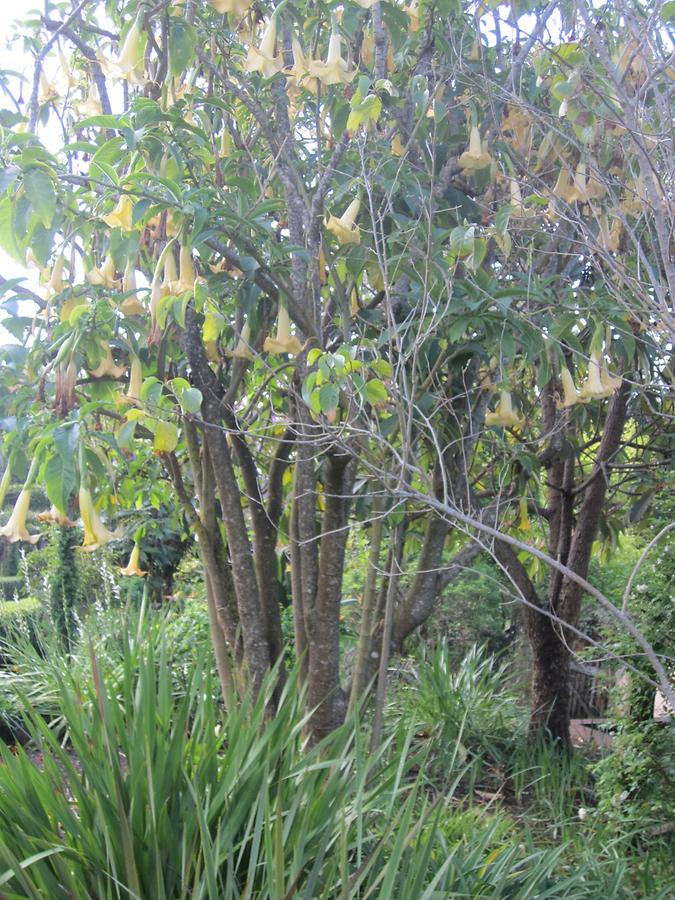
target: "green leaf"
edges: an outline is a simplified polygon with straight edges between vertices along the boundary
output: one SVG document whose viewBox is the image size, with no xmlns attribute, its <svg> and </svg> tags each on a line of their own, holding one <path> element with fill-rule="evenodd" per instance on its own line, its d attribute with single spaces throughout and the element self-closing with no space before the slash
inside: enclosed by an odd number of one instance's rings
<svg viewBox="0 0 675 900">
<path fill-rule="evenodd" d="M 24 188 L 33 210 L 46 229 L 51 227 L 56 211 L 56 194 L 53 181 L 45 169 L 34 168 L 27 171 L 24 176 Z"/>
<path fill-rule="evenodd" d="M 203 398 L 201 392 L 196 388 L 192 387 L 180 394 L 179 402 L 184 413 L 197 413 L 201 408 Z"/>
<path fill-rule="evenodd" d="M 206 306 L 202 337 L 205 344 L 212 341 L 217 340 L 221 333 L 225 323 L 224 316 L 210 306 Z"/>
<path fill-rule="evenodd" d="M 339 400 L 339 392 L 338 387 L 334 384 L 329 382 L 322 385 L 319 391 L 319 402 L 320 410 L 324 413 L 329 413 L 334 412 L 337 408 Z"/>
<path fill-rule="evenodd" d="M 0 248 L 19 263 L 24 264 L 24 255 L 21 251 L 16 238 L 16 230 L 14 220 L 14 205 L 9 197 L 5 197 L 0 202 Z"/>
<path fill-rule="evenodd" d="M 0 194 L 4 194 L 17 178 L 20 173 L 20 169 L 14 165 L 10 165 L 0 170 Z"/>
<path fill-rule="evenodd" d="M 370 379 L 365 386 L 365 392 L 368 402 L 374 405 L 384 403 L 388 400 L 389 394 L 385 385 L 380 379 Z"/>
<path fill-rule="evenodd" d="M 381 99 L 376 95 L 370 94 L 361 102 L 356 104 L 352 101 L 351 110 L 347 120 L 347 129 L 351 131 L 356 131 L 361 125 L 370 121 L 377 122 L 381 113 L 382 105 Z"/>
<path fill-rule="evenodd" d="M 155 452 L 159 453 L 164 452 L 172 452 L 176 447 L 178 443 L 178 429 L 173 423 L 157 420 L 154 432 L 153 448 Z"/>
<path fill-rule="evenodd" d="M 197 41 L 197 34 L 195 28 L 183 19 L 176 19 L 172 21 L 169 36 L 169 59 L 171 75 L 177 76 L 186 72 L 194 60 Z"/>
<path fill-rule="evenodd" d="M 675 20 L 675 0 L 668 0 L 668 2 L 664 3 L 661 9 L 661 17 L 664 22 L 670 22 Z"/>
<path fill-rule="evenodd" d="M 76 477 L 74 461 L 74 456 L 66 456 L 58 452 L 50 457 L 45 465 L 44 474 L 46 492 L 48 498 L 63 514 L 67 514 L 68 501 L 76 485 Z"/>
</svg>

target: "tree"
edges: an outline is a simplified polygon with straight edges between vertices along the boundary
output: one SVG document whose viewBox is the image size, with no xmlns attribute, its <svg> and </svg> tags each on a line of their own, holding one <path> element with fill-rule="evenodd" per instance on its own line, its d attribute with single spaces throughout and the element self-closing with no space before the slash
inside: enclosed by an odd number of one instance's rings
<svg viewBox="0 0 675 900">
<path fill-rule="evenodd" d="M 488 11 L 454 1 L 408 6 L 359 0 L 339 10 L 287 1 L 263 10 L 243 0 L 72 4 L 70 12 L 26 24 L 36 69 L 30 97 L 23 107 L 8 76 L 5 89 L 17 112 L 5 111 L 0 241 L 6 251 L 43 269 L 40 289 L 6 281 L 10 326 L 23 344 L 4 365 L 15 413 L 34 442 L 26 492 L 39 477 L 57 508 L 67 513 L 77 491 L 88 549 L 138 531 L 140 515 L 120 516 L 117 531 L 103 525 L 101 508 L 129 511 L 176 497 L 200 549 L 218 669 L 227 703 L 261 680 L 283 653 L 279 600 L 288 548 L 295 640 L 316 738 L 340 723 L 347 702 L 341 676 L 338 616 L 349 527 L 368 521 L 374 534 L 351 697 L 361 694 L 379 669 L 381 707 L 389 652 L 429 617 L 441 588 L 483 549 L 477 524 L 493 532 L 495 555 L 531 605 L 537 706 L 534 722 L 566 737 L 566 649 L 555 621 L 577 622 L 580 591 L 607 496 L 607 473 L 634 434 L 642 395 L 642 377 L 663 365 L 664 327 L 670 327 L 667 180 L 670 160 L 661 137 L 669 78 L 662 9 L 523 4 Z M 525 537 L 527 516 L 536 515 L 549 558 L 577 576 L 552 571 L 546 604 L 511 545 L 499 539 L 515 530 Z M 51 152 L 38 135 L 58 126 L 62 138 Z M 649 411 L 639 440 L 658 432 L 658 419 Z M 580 394 L 572 384 L 577 370 L 588 373 Z M 35 318 L 27 322 L 20 302 L 34 303 Z M 400 591 L 401 574 L 413 566 L 409 587 Z"/>
</svg>

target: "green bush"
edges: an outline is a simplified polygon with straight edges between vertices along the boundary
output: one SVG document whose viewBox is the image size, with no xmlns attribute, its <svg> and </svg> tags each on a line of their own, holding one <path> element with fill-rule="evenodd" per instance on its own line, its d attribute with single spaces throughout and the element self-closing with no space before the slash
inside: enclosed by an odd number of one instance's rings
<svg viewBox="0 0 675 900">
<path fill-rule="evenodd" d="M 509 688 L 506 666 L 498 663 L 488 653 L 485 647 L 473 646 L 456 667 L 453 663 L 454 654 L 448 642 L 443 642 L 437 649 L 422 659 L 414 686 L 405 692 L 407 713 L 415 725 L 417 733 L 425 736 L 429 752 L 432 777 L 442 780 L 455 777 L 458 765 L 467 766 L 472 779 L 478 776 L 486 762 L 500 763 L 508 759 L 525 727 L 526 718 Z"/>
<path fill-rule="evenodd" d="M 35 621 L 40 610 L 40 602 L 34 597 L 25 597 L 9 601 L 0 601 L 0 662 L 3 657 L 3 645 L 5 650 L 8 642 L 14 639 L 19 633 L 29 637 L 34 634 Z"/>
</svg>

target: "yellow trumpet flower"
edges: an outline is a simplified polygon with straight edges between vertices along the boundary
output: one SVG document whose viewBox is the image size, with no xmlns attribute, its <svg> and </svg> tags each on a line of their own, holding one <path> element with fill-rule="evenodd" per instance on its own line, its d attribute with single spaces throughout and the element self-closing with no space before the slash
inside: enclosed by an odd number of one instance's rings
<svg viewBox="0 0 675 900">
<path fill-rule="evenodd" d="M 353 243 L 356 244 L 360 243 L 360 230 L 358 225 L 356 225 L 356 221 L 360 208 L 360 199 L 357 198 L 352 201 L 343 215 L 339 218 L 333 215 L 329 215 L 325 225 L 328 231 L 334 234 L 341 245 L 349 244 Z"/>
<path fill-rule="evenodd" d="M 409 22 L 408 29 L 409 33 L 416 33 L 420 28 L 420 24 L 419 5 L 418 0 L 413 0 L 409 5 L 404 7 L 404 11 L 408 16 L 410 21 Z"/>
<path fill-rule="evenodd" d="M 252 4 L 252 0 L 209 0 L 210 4 L 216 12 L 223 14 L 230 13 L 239 18 L 243 17 Z"/>
<path fill-rule="evenodd" d="M 123 279 L 123 292 L 129 294 L 120 305 L 120 310 L 124 315 L 131 316 L 142 316 L 146 315 L 146 310 L 140 301 L 136 293 L 137 287 L 135 263 L 130 260 L 126 263 Z"/>
<path fill-rule="evenodd" d="M 602 364 L 601 375 L 601 382 L 605 388 L 607 390 L 613 393 L 620 387 L 623 381 L 622 376 L 612 376 L 609 371 L 606 361 Z"/>
<path fill-rule="evenodd" d="M 574 406 L 579 402 L 580 398 L 574 382 L 573 376 L 565 364 L 563 365 L 560 374 L 563 391 L 563 399 L 557 403 L 558 408 L 568 408 Z"/>
<path fill-rule="evenodd" d="M 179 281 L 178 271 L 173 253 L 174 252 L 169 252 L 165 258 L 164 262 L 163 275 L 161 286 L 162 296 L 165 296 L 171 292 L 171 285 Z"/>
<path fill-rule="evenodd" d="M 88 93 L 85 99 L 77 103 L 73 104 L 79 116 L 86 118 L 94 117 L 102 114 L 103 111 L 101 102 L 99 98 L 95 82 L 93 80 L 90 85 Z"/>
<path fill-rule="evenodd" d="M 486 143 L 481 143 L 480 132 L 478 126 L 472 126 L 470 133 L 469 146 L 468 150 L 464 151 L 459 158 L 459 164 L 465 174 L 469 174 L 487 167 L 491 165 L 492 159 L 486 148 Z"/>
<path fill-rule="evenodd" d="M 112 60 L 100 59 L 102 67 L 107 74 L 127 81 L 131 84 L 140 85 L 144 83 L 144 77 L 142 51 L 141 45 L 143 33 L 137 19 L 129 30 L 120 49 L 118 60 Z"/>
<path fill-rule="evenodd" d="M 350 84 L 356 75 L 356 69 L 349 69 L 348 64 L 341 56 L 341 36 L 334 30 L 330 37 L 327 57 L 325 63 L 319 60 L 309 60 L 309 73 L 318 79 L 325 85 Z"/>
<path fill-rule="evenodd" d="M 147 341 L 151 345 L 159 342 L 161 338 L 161 330 L 159 326 L 159 306 L 162 298 L 170 292 L 170 284 L 178 279 L 178 275 L 172 248 L 173 240 L 165 246 L 157 261 L 151 285 L 150 307 L 151 319 L 151 326 Z M 163 280 L 159 279 L 163 272 Z"/>
<path fill-rule="evenodd" d="M 86 552 L 92 552 L 109 542 L 121 538 L 121 532 L 117 530 L 113 532 L 106 528 L 96 511 L 90 491 L 81 484 L 79 492 L 79 502 L 84 534 L 83 543 L 79 549 Z"/>
<path fill-rule="evenodd" d="M 178 278 L 168 282 L 169 293 L 173 295 L 179 295 L 188 292 L 194 292 L 195 276 L 190 245 L 181 245 L 179 254 L 180 274 Z"/>
<path fill-rule="evenodd" d="M 375 47 L 374 34 L 372 28 L 368 28 L 364 33 L 361 46 L 361 60 L 367 68 L 372 68 L 374 61 L 374 55 Z"/>
<path fill-rule="evenodd" d="M 620 385 L 623 380 L 619 377 L 610 376 L 601 351 L 593 351 L 590 358 L 587 378 L 581 388 L 579 396 L 582 401 L 586 402 L 596 399 L 602 399 L 611 396 Z"/>
<path fill-rule="evenodd" d="M 299 41 L 294 35 L 292 41 L 293 65 L 290 69 L 286 69 L 285 72 L 289 77 L 291 87 L 308 89 L 311 93 L 316 94 L 318 90 L 318 78 L 310 76 L 309 71 L 310 62 L 306 57 Z"/>
<path fill-rule="evenodd" d="M 264 34 L 259 48 L 250 47 L 243 66 L 247 72 L 260 72 L 264 77 L 269 78 L 277 74 L 283 67 L 283 61 L 280 55 L 274 56 L 277 29 L 275 16 L 272 16 Z"/>
<path fill-rule="evenodd" d="M 563 200 L 567 203 L 573 202 L 575 198 L 575 187 L 573 182 L 570 178 L 570 174 L 567 169 L 563 166 L 560 170 L 555 184 L 552 191 L 553 195 Z"/>
<path fill-rule="evenodd" d="M 133 230 L 132 220 L 133 208 L 133 199 L 127 194 L 122 194 L 114 210 L 110 213 L 102 217 L 103 221 L 111 228 L 118 228 L 127 232 Z"/>
<path fill-rule="evenodd" d="M 142 366 L 140 358 L 134 354 L 131 362 L 129 383 L 128 388 L 124 396 L 125 399 L 132 402 L 140 401 L 140 395 L 143 381 Z"/>
<path fill-rule="evenodd" d="M 524 423 L 524 419 L 516 414 L 513 409 L 511 393 L 502 389 L 496 411 L 487 413 L 485 420 L 486 426 L 499 426 L 515 428 L 521 428 Z"/>
<path fill-rule="evenodd" d="M 510 199 L 510 204 L 513 216 L 523 217 L 527 216 L 532 212 L 524 207 L 519 181 L 513 179 L 509 179 Z"/>
<path fill-rule="evenodd" d="M 127 366 L 123 365 L 119 366 L 115 365 L 111 348 L 103 339 L 100 344 L 104 352 L 104 357 L 100 364 L 95 369 L 91 369 L 90 373 L 93 377 L 98 378 L 110 376 L 116 379 L 121 377 L 125 373 Z"/>
<path fill-rule="evenodd" d="M 255 355 L 250 346 L 251 335 L 250 326 L 248 322 L 243 325 L 236 349 L 229 354 L 234 357 L 245 359 L 252 361 L 255 360 Z"/>
<path fill-rule="evenodd" d="M 57 53 L 59 60 L 59 64 L 62 74 L 67 82 L 68 88 L 74 88 L 78 83 L 78 78 L 73 73 L 68 60 L 60 46 L 59 47 Z"/>
<path fill-rule="evenodd" d="M 112 289 L 116 288 L 117 284 L 115 263 L 109 253 L 100 268 L 94 267 L 88 271 L 86 276 L 88 281 L 95 286 L 100 286 Z"/>
<path fill-rule="evenodd" d="M 20 492 L 16 501 L 11 515 L 6 525 L 0 528 L 0 536 L 4 537 L 8 542 L 13 543 L 24 541 L 35 545 L 40 538 L 40 534 L 32 535 L 27 531 L 26 521 L 29 509 L 31 493 L 30 489 L 23 488 Z"/>
<path fill-rule="evenodd" d="M 135 542 L 127 566 L 119 570 L 121 575 L 126 576 L 134 576 L 143 577 L 147 575 L 147 571 L 140 570 L 140 547 L 137 541 Z"/>
<path fill-rule="evenodd" d="M 56 524 L 62 527 L 74 527 L 76 523 L 72 521 L 69 517 L 60 512 L 56 506 L 52 504 L 49 510 L 38 514 L 36 518 L 40 521 Z"/>
<path fill-rule="evenodd" d="M 529 517 L 527 500 L 524 496 L 519 499 L 519 520 L 518 527 L 521 532 L 531 532 L 531 522 Z"/>
<path fill-rule="evenodd" d="M 610 229 L 607 214 L 601 214 L 599 221 L 599 226 L 598 241 L 602 248 L 607 252 L 616 252 L 620 249 L 621 237 L 621 223 L 619 219 L 615 220 Z"/>
<path fill-rule="evenodd" d="M 52 269 L 50 275 L 46 288 L 46 295 L 47 299 L 54 295 L 63 291 L 65 286 L 63 279 L 63 274 L 64 258 L 61 254 L 56 260 Z"/>
<path fill-rule="evenodd" d="M 263 347 L 263 351 L 277 354 L 282 353 L 287 353 L 293 355 L 297 355 L 302 351 L 302 346 L 297 338 L 290 333 L 290 318 L 286 306 L 280 302 L 278 308 L 277 332 L 274 338 L 268 336 L 265 340 Z"/>
<path fill-rule="evenodd" d="M 58 97 L 58 92 L 55 85 L 47 77 L 44 69 L 41 68 L 39 80 L 40 89 L 38 99 L 39 104 L 42 105 L 47 104 Z"/>
</svg>

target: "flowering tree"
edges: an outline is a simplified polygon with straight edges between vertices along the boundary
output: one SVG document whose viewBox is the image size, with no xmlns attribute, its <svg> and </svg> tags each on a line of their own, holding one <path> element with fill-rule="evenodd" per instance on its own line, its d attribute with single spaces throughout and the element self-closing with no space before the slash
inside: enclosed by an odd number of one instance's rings
<svg viewBox="0 0 675 900">
<path fill-rule="evenodd" d="M 669 451 L 659 429 L 673 285 L 667 118 L 670 81 L 667 5 L 512 4 L 356 2 L 254 6 L 247 0 L 53 4 L 23 29 L 36 66 L 27 100 L 7 75 L 4 121 L 0 242 L 8 253 L 40 269 L 40 287 L 4 282 L 8 326 L 20 340 L 2 371 L 17 425 L 6 446 L 13 470 L 27 472 L 25 489 L 3 535 L 23 540 L 31 486 L 43 479 L 56 516 L 74 515 L 77 496 L 87 551 L 131 533 L 143 542 L 137 507 L 179 504 L 200 547 L 218 672 L 228 704 L 247 686 L 257 689 L 269 667 L 283 656 L 279 587 L 290 576 L 295 642 L 316 736 L 329 732 L 377 673 L 382 700 L 389 652 L 428 618 L 443 587 L 483 549 L 493 553 L 530 609 L 529 626 L 534 652 L 534 722 L 566 740 L 568 639 L 561 622 L 575 628 L 594 542 L 615 535 L 628 479 L 648 498 Z M 372 530 L 358 647 L 350 685 L 341 683 L 339 621 L 346 543 L 354 525 Z M 142 574 L 137 542 L 126 574 Z"/>
</svg>

